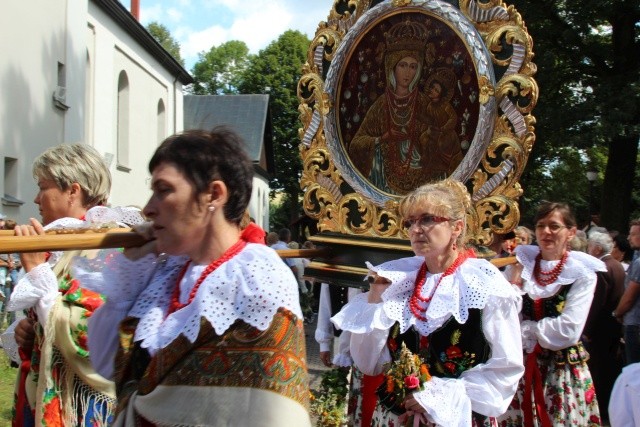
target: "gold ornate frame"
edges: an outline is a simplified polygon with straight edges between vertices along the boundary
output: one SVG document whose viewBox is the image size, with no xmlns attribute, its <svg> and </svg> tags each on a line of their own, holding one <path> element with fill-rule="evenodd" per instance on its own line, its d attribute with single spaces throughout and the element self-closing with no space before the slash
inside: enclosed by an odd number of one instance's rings
<svg viewBox="0 0 640 427">
<path fill-rule="evenodd" d="M 469 242 L 478 246 L 490 244 L 494 232 L 503 233 L 510 231 L 519 223 L 520 215 L 517 200 L 523 192 L 518 182 L 535 140 L 534 128 L 535 120 L 531 113 L 538 99 L 538 88 L 533 76 L 536 70 L 533 62 L 532 41 L 521 17 L 514 7 L 497 0 L 460 0 L 458 9 L 441 0 L 418 1 L 406 0 L 335 0 L 326 22 L 321 22 L 311 43 L 298 87 L 300 117 L 303 127 L 299 132 L 302 143 L 300 148 L 303 164 L 301 184 L 304 194 L 303 206 L 307 215 L 317 220 L 320 232 L 363 238 L 382 244 L 407 238 L 400 226 L 397 207 L 400 196 L 375 194 L 354 186 L 347 167 L 340 164 L 328 136 L 333 138 L 327 125 L 336 101 L 326 84 L 335 60 L 340 58 L 340 46 L 360 29 L 358 23 L 374 14 L 394 13 L 428 8 L 430 13 L 438 13 L 442 20 L 456 20 L 452 24 L 464 32 L 467 25 L 479 35 L 491 62 L 487 73 L 478 72 L 481 104 L 493 109 L 490 135 L 479 156 L 463 158 L 465 171 L 452 175 L 464 181 L 472 196 L 473 208 L 467 215 Z"/>
</svg>

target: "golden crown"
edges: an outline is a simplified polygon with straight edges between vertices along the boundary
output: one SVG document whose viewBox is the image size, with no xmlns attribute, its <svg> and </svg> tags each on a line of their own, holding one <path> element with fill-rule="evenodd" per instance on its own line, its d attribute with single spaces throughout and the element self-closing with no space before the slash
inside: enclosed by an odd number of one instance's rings
<svg viewBox="0 0 640 427">
<path fill-rule="evenodd" d="M 385 34 L 385 36 L 387 51 L 409 50 L 416 51 L 420 51 L 424 50 L 428 37 L 427 28 L 422 24 L 408 19 L 392 26 Z"/>
</svg>

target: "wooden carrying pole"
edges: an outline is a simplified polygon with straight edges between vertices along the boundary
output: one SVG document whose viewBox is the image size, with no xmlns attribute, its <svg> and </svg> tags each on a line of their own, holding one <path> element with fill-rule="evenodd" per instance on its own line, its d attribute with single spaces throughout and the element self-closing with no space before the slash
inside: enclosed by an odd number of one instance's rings
<svg viewBox="0 0 640 427">
<path fill-rule="evenodd" d="M 144 244 L 145 240 L 141 236 L 127 228 L 113 228 L 107 229 L 52 230 L 43 235 L 25 236 L 14 236 L 12 230 L 0 230 L 0 253 L 42 252 L 53 251 L 76 250 L 135 247 Z M 328 257 L 330 253 L 329 247 L 319 249 L 288 249 L 276 250 L 281 258 L 301 258 Z M 499 268 L 516 262 L 515 257 L 493 258 L 490 261 Z"/>
</svg>

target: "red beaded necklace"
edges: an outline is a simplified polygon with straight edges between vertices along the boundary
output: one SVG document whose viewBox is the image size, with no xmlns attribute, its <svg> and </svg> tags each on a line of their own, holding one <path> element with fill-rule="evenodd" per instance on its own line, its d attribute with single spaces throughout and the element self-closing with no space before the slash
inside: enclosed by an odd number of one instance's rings
<svg viewBox="0 0 640 427">
<path fill-rule="evenodd" d="M 416 318 L 423 321 L 428 320 L 421 313 L 426 311 L 426 307 L 422 308 L 421 304 L 429 303 L 433 297 L 443 278 L 454 273 L 457 268 L 469 257 L 476 257 L 472 250 L 469 251 L 461 252 L 454 261 L 444 272 L 436 284 L 430 296 L 424 297 L 421 295 L 423 287 L 426 281 L 427 268 L 426 263 L 422 264 L 416 278 L 414 289 L 412 295 L 409 300 L 409 307 Z"/>
<path fill-rule="evenodd" d="M 568 257 L 568 251 L 564 251 L 560 261 L 554 268 L 548 271 L 543 271 L 540 266 L 542 257 L 540 253 L 536 256 L 534 270 L 534 277 L 539 286 L 546 286 L 555 282 L 559 276 L 565 264 Z"/>
<path fill-rule="evenodd" d="M 245 240 L 241 239 L 232 246 L 219 258 L 212 261 L 203 271 L 191 290 L 189 296 L 187 303 L 180 303 L 179 299 L 180 293 L 180 284 L 192 260 L 190 260 L 183 266 L 177 280 L 173 291 L 167 316 L 172 313 L 190 304 L 193 300 L 200 286 L 209 274 L 216 270 L 220 265 L 229 260 L 239 253 L 247 244 Z"/>
</svg>

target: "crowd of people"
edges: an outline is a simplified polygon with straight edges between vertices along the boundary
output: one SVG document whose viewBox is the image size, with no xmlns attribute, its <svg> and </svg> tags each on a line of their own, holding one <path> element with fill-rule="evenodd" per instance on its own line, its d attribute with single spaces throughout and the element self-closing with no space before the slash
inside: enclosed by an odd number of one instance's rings
<svg viewBox="0 0 640 427">
<path fill-rule="evenodd" d="M 2 311 L 19 314 L 2 336 L 3 346 L 19 366 L 12 425 L 136 426 L 163 425 L 260 426 L 310 426 L 309 385 L 304 324 L 317 314 L 316 338 L 322 364 L 350 371 L 350 424 L 356 426 L 398 426 L 410 422 L 415 426 L 562 426 L 637 425 L 637 372 L 640 360 L 640 264 L 636 251 L 640 249 L 640 220 L 631 221 L 628 237 L 599 227 L 579 230 L 570 208 L 564 203 L 544 202 L 537 208 L 532 229 L 522 226 L 496 237 L 488 252 L 492 257 L 513 257 L 515 261 L 501 271 L 466 241 L 471 198 L 464 184 L 450 178 L 420 186 L 401 198 L 398 213 L 415 255 L 374 265 L 363 260 L 368 270 L 366 286 L 350 287 L 315 282 L 304 274 L 309 258 L 280 257 L 276 251 L 314 248 L 312 242 L 296 243 L 289 228 L 267 234 L 247 216 L 254 172 L 238 135 L 226 127 L 205 131 L 185 131 L 165 139 L 150 159 L 151 197 L 142 209 L 107 207 L 112 177 L 100 154 L 85 144 L 64 144 L 45 151 L 32 164 L 38 190 L 35 200 L 43 218 L 17 225 L 1 217 L 1 225 L 13 229 L 16 237 L 41 235 L 55 228 L 81 228 L 109 222 L 132 227 L 146 242 L 136 248 L 12 254 L 0 257 Z M 419 379 L 393 383 L 391 374 L 408 352 L 420 362 Z M 303 302 L 316 300 L 310 313 Z M 408 391 L 398 401 L 398 388 Z"/>
</svg>

